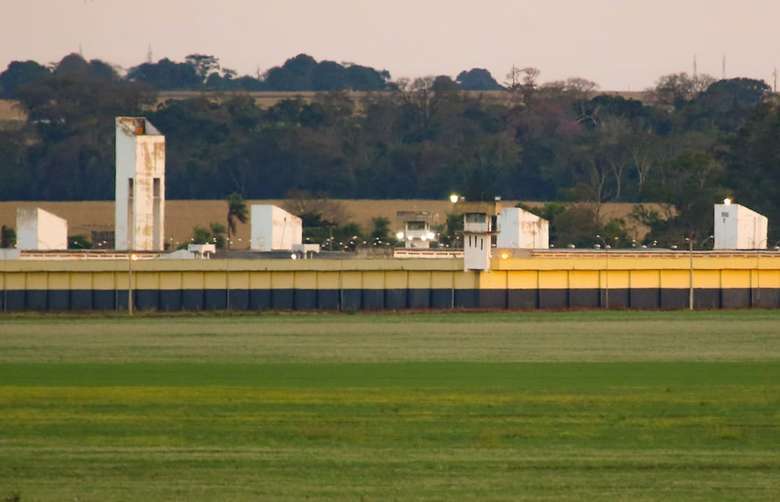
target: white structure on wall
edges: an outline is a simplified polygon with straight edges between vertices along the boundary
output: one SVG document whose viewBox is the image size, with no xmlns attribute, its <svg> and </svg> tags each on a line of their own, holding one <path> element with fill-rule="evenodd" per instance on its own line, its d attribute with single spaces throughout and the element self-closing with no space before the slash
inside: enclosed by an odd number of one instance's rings
<svg viewBox="0 0 780 502">
<path fill-rule="evenodd" d="M 518 208 L 503 208 L 498 216 L 497 223 L 498 230 L 497 248 L 529 249 L 549 249 L 549 225 L 548 221 L 528 211 Z"/>
<path fill-rule="evenodd" d="M 767 245 L 767 235 L 768 221 L 766 217 L 738 204 L 733 204 L 728 199 L 722 204 L 715 204 L 714 209 L 714 249 L 765 249 Z"/>
<path fill-rule="evenodd" d="M 491 217 L 488 213 L 469 212 L 464 214 L 464 229 L 463 234 L 464 256 L 464 271 L 474 270 L 488 271 L 490 268 L 492 232 Z"/>
<path fill-rule="evenodd" d="M 404 223 L 404 230 L 396 234 L 397 240 L 404 242 L 404 247 L 408 249 L 429 249 L 431 242 L 436 241 L 436 234 L 431 230 L 428 212 L 416 212 L 400 211 L 396 214 Z"/>
<path fill-rule="evenodd" d="M 302 244 L 302 219 L 276 206 L 270 205 L 252 205 L 250 214 L 251 226 L 251 249 L 255 251 L 293 251 L 293 246 Z"/>
<path fill-rule="evenodd" d="M 164 250 L 165 184 L 165 137 L 144 117 L 116 117 L 116 125 L 115 249 L 122 250 L 157 251 Z"/>
<path fill-rule="evenodd" d="M 67 221 L 53 214 L 38 208 L 17 208 L 16 224 L 17 234 L 17 248 L 21 250 L 68 250 L 68 236 Z"/>
</svg>

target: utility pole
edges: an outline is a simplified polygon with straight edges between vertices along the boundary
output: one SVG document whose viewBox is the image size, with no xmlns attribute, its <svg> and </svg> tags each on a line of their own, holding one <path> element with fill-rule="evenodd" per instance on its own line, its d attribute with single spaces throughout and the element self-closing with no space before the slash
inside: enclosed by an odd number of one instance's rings
<svg viewBox="0 0 780 502">
<path fill-rule="evenodd" d="M 722 59 L 722 79 L 725 80 L 726 78 L 726 56 L 727 55 L 723 54 Z"/>
<path fill-rule="evenodd" d="M 148 46 L 146 61 L 147 63 L 152 64 L 153 62 L 153 56 L 152 47 L 150 43 Z"/>
<path fill-rule="evenodd" d="M 697 58 L 696 54 L 694 54 L 693 59 L 693 76 L 694 80 L 698 75 Z"/>
</svg>

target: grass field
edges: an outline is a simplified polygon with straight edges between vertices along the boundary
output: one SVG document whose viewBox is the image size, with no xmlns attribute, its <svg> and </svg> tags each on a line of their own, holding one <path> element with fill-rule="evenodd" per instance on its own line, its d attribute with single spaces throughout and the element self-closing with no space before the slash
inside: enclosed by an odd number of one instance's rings
<svg viewBox="0 0 780 502">
<path fill-rule="evenodd" d="M 603 499 L 756 500 L 776 498 L 780 490 L 780 311 L 646 313 L 630 312 L 334 315 L 328 314 L 124 318 L 0 317 L 0 500 L 18 494 L 22 500 L 83 500 L 418 499 Z"/>
</svg>

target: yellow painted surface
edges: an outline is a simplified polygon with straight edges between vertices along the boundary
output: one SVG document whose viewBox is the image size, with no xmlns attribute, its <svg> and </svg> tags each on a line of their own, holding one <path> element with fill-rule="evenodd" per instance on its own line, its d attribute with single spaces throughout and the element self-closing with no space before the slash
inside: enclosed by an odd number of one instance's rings
<svg viewBox="0 0 780 502">
<path fill-rule="evenodd" d="M 750 271 L 744 270 L 721 270 L 721 287 L 725 289 L 736 288 L 747 288 L 751 287 L 751 276 Z"/>
<path fill-rule="evenodd" d="M 66 272 L 53 272 L 48 274 L 48 289 L 53 290 L 65 290 L 70 289 L 70 274 Z"/>
<path fill-rule="evenodd" d="M 601 281 L 605 279 L 599 277 L 599 271 L 589 271 L 576 270 L 569 272 L 569 287 L 573 289 L 596 289 L 602 287 Z M 611 282 L 609 287 L 616 287 Z"/>
<path fill-rule="evenodd" d="M 294 289 L 308 289 L 312 290 L 317 289 L 317 271 L 313 271 L 309 272 L 294 272 Z"/>
<path fill-rule="evenodd" d="M 630 272 L 626 270 L 608 270 L 610 271 L 601 273 L 605 276 L 608 274 L 608 284 L 610 289 L 628 289 L 630 282 Z"/>
<path fill-rule="evenodd" d="M 73 272 L 70 276 L 69 280 L 72 288 L 75 290 L 88 290 L 92 289 L 93 285 L 93 274 L 86 272 Z"/>
<path fill-rule="evenodd" d="M 385 287 L 385 273 L 382 271 L 367 271 L 362 273 L 362 288 L 370 290 L 383 290 Z"/>
<path fill-rule="evenodd" d="M 47 273 L 43 272 L 33 272 L 27 274 L 26 279 L 26 288 L 33 290 L 45 290 L 48 288 L 47 279 Z"/>
<path fill-rule="evenodd" d="M 250 285 L 250 289 L 271 289 L 271 276 L 270 272 L 250 272 L 249 275 Z"/>
<path fill-rule="evenodd" d="M 474 289 L 478 288 L 479 282 L 478 276 L 479 272 L 465 272 L 461 271 L 454 274 L 454 285 L 455 289 Z"/>
<path fill-rule="evenodd" d="M 479 274 L 479 289 L 506 289 L 508 281 L 507 277 L 508 275 L 508 271 L 498 271 L 494 270 L 489 272 Z"/>
<path fill-rule="evenodd" d="M 411 289 L 426 289 L 431 288 L 431 272 L 410 271 L 408 274 L 408 287 Z"/>
<path fill-rule="evenodd" d="M 159 283 L 159 288 L 162 290 L 177 290 L 182 289 L 182 274 L 178 272 L 160 272 L 158 277 Z"/>
<path fill-rule="evenodd" d="M 161 284 L 159 278 L 159 273 L 153 272 L 134 272 L 135 280 L 135 287 L 139 289 L 153 290 L 154 289 L 160 289 Z"/>
<path fill-rule="evenodd" d="M 204 280 L 203 289 L 225 289 L 227 286 L 226 276 L 224 272 L 204 272 Z"/>
<path fill-rule="evenodd" d="M 98 290 L 112 290 L 117 289 L 117 279 L 114 273 L 110 272 L 98 272 L 92 273 L 93 285 L 93 289 Z"/>
<path fill-rule="evenodd" d="M 539 277 L 539 289 L 564 289 L 568 288 L 568 275 L 566 271 L 541 271 Z"/>
<path fill-rule="evenodd" d="M 720 270 L 694 270 L 694 287 L 697 288 L 716 289 L 720 288 L 721 276 Z"/>
<path fill-rule="evenodd" d="M 317 276 L 316 275 L 317 285 L 318 289 L 332 289 L 339 289 L 339 280 L 340 280 L 338 272 L 316 272 Z"/>
<path fill-rule="evenodd" d="M 759 278 L 758 287 L 765 288 L 780 288 L 780 270 L 759 270 Z"/>
<path fill-rule="evenodd" d="M 407 287 L 408 273 L 404 271 L 389 271 L 385 273 L 385 284 L 387 289 L 406 289 Z"/>
<path fill-rule="evenodd" d="M 203 289 L 204 280 L 203 273 L 197 272 L 182 272 L 182 289 Z"/>
<path fill-rule="evenodd" d="M 342 289 L 362 289 L 362 273 L 358 272 L 342 272 Z"/>
<path fill-rule="evenodd" d="M 239 272 L 231 272 L 229 278 L 229 289 L 250 289 L 250 273 L 245 271 Z"/>
<path fill-rule="evenodd" d="M 293 289 L 295 286 L 295 277 L 294 272 L 275 272 L 271 274 L 271 282 L 270 287 L 273 289 Z"/>
<path fill-rule="evenodd" d="M 690 288 L 690 281 L 689 270 L 661 270 L 661 288 Z"/>
<path fill-rule="evenodd" d="M 660 288 L 659 270 L 631 270 L 629 273 L 630 287 L 637 289 Z"/>
<path fill-rule="evenodd" d="M 431 272 L 431 278 L 430 287 L 434 289 L 451 289 L 455 287 L 454 278 L 453 273 L 447 272 Z"/>
<path fill-rule="evenodd" d="M 515 271 L 513 270 L 508 272 L 507 284 L 509 289 L 536 289 L 538 285 L 538 272 L 533 270 L 523 271 Z"/>
</svg>

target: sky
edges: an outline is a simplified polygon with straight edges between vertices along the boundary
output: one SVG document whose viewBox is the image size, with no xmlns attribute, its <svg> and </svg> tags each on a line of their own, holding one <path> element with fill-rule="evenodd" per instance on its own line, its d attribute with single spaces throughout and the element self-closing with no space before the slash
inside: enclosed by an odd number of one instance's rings
<svg viewBox="0 0 780 502">
<path fill-rule="evenodd" d="M 394 78 L 445 74 L 452 76 L 472 67 L 487 68 L 500 83 L 512 66 L 540 68 L 542 82 L 575 76 L 595 80 L 604 90 L 641 90 L 651 86 L 661 75 L 683 71 L 691 72 L 696 58 L 698 71 L 720 77 L 725 54 L 727 77 L 743 76 L 771 81 L 774 67 L 780 64 L 780 45 L 776 43 L 776 25 L 780 15 L 779 0 L 372 0 L 3 0 L 0 27 L 0 69 L 13 60 L 31 59 L 44 63 L 59 61 L 66 53 L 82 51 L 84 57 L 103 59 L 127 68 L 145 61 L 150 45 L 155 60 L 165 57 L 181 61 L 188 53 L 216 54 L 224 66 L 249 75 L 280 64 L 296 54 L 306 53 L 320 59 L 357 63 L 389 70 Z"/>
</svg>

